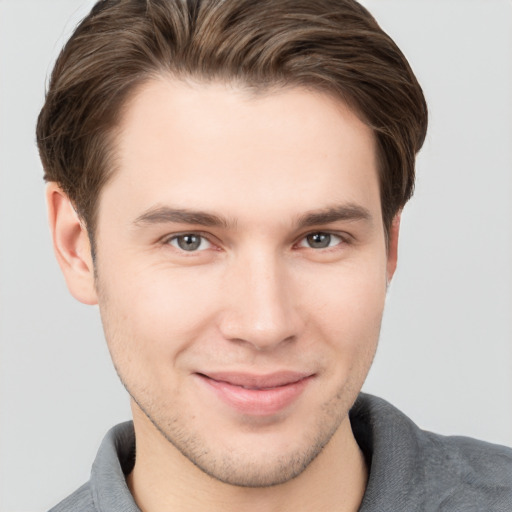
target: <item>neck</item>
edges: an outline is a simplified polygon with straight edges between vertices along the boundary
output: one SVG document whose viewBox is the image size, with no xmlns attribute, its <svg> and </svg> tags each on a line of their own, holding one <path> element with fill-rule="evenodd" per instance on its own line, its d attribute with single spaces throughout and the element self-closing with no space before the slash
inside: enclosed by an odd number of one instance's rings
<svg viewBox="0 0 512 512">
<path fill-rule="evenodd" d="M 141 411 L 133 411 L 137 445 L 137 454 L 134 469 L 127 478 L 127 483 L 136 502 L 143 512 L 173 510 L 201 512 L 254 512 L 264 510 L 271 512 L 299 512 L 315 510 L 322 511 L 354 512 L 358 510 L 365 490 L 368 474 L 364 458 L 353 435 L 348 417 L 342 423 L 337 431 L 315 460 L 297 477 L 283 484 L 267 487 L 253 488 L 234 486 L 219 481 L 207 475 L 193 464 L 162 436 Z"/>
</svg>

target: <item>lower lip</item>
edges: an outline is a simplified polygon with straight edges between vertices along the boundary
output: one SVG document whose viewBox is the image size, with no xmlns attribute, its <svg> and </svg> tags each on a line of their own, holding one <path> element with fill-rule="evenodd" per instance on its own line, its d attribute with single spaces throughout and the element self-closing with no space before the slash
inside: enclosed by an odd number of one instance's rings
<svg viewBox="0 0 512 512">
<path fill-rule="evenodd" d="M 298 381 L 274 388 L 256 389 L 248 389 L 222 381 L 217 381 L 199 374 L 200 379 L 215 392 L 220 399 L 239 412 L 245 414 L 256 416 L 266 416 L 278 413 L 288 407 L 299 398 L 312 377 L 307 377 Z"/>
</svg>

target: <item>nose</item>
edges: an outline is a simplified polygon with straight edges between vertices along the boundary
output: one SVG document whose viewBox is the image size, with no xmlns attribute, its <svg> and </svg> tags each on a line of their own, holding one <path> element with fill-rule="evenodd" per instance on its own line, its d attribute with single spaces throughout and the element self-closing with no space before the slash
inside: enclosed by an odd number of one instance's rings
<svg viewBox="0 0 512 512">
<path fill-rule="evenodd" d="M 277 255 L 253 255 L 247 258 L 241 258 L 231 270 L 225 281 L 226 306 L 223 310 L 220 326 L 224 338 L 234 342 L 245 343 L 257 350 L 270 350 L 297 338 L 302 330 L 303 320 L 298 309 L 296 287 L 290 272 Z"/>
</svg>

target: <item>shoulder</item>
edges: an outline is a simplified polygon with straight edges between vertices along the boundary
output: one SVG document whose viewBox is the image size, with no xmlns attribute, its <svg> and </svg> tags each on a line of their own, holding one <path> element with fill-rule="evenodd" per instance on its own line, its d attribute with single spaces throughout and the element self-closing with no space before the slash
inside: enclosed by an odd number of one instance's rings
<svg viewBox="0 0 512 512">
<path fill-rule="evenodd" d="M 441 436 L 421 429 L 404 414 L 384 400 L 369 395 L 361 394 L 351 411 L 351 421 L 355 436 L 369 462 L 370 474 L 363 510 L 393 510 L 451 512 L 463 510 L 468 511 L 504 512 L 512 510 L 512 449 L 507 447 L 459 436 Z"/>
<path fill-rule="evenodd" d="M 89 483 L 86 483 L 58 504 L 52 508 L 49 512 L 97 512 L 93 500 Z"/>
<path fill-rule="evenodd" d="M 92 467 L 90 480 L 76 491 L 50 510 L 50 512 L 108 512 L 118 511 L 127 512 L 140 512 L 135 503 L 126 483 L 125 475 L 132 470 L 135 457 L 135 436 L 132 422 L 125 422 L 114 427 L 106 434 L 100 446 Z"/>
<path fill-rule="evenodd" d="M 453 436 L 443 436 L 419 430 L 417 437 L 423 461 L 423 468 L 426 487 L 437 493 L 444 493 L 441 510 L 456 510 L 457 506 L 472 504 L 473 507 L 482 506 L 489 510 L 503 511 L 512 509 L 512 449 L 507 447 L 476 440 L 467 437 Z"/>
</svg>

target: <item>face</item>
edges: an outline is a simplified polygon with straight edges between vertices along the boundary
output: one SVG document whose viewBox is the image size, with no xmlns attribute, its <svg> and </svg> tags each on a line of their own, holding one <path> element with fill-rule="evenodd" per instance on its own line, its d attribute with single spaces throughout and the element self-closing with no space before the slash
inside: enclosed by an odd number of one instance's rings
<svg viewBox="0 0 512 512">
<path fill-rule="evenodd" d="M 150 420 L 158 432 L 203 471 L 224 482 L 252 487 L 285 482 L 304 470 L 330 441 L 348 428 L 347 413 L 363 383 L 376 349 L 386 290 L 393 269 L 388 256 L 382 222 L 375 143 L 372 133 L 345 105 L 327 96 L 298 88 L 253 95 L 241 89 L 220 84 L 187 84 L 164 79 L 146 84 L 130 102 L 120 128 L 117 149 L 118 170 L 102 192 L 99 203 L 95 285 L 106 336 L 116 369 L 133 399 L 136 421 Z M 391 252 L 395 244 L 392 232 Z"/>
</svg>

